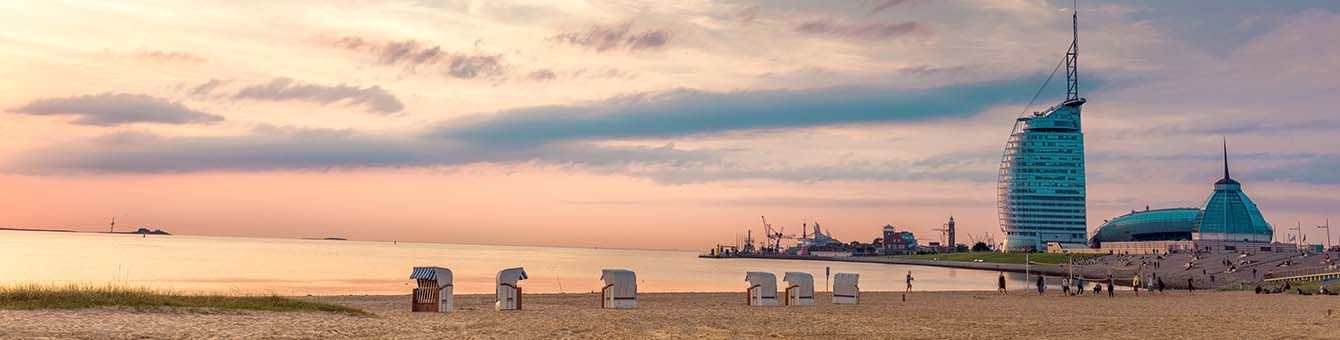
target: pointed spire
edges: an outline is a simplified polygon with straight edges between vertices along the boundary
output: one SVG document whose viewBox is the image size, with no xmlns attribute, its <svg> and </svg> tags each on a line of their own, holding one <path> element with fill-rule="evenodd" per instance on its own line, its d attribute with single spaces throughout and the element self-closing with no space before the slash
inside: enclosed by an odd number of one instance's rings
<svg viewBox="0 0 1340 340">
<path fill-rule="evenodd" d="M 1223 142 L 1223 147 L 1224 169 L 1224 179 L 1231 179 L 1229 171 L 1228 159 L 1226 141 L 1226 137 L 1224 137 Z"/>
<path fill-rule="evenodd" d="M 1239 183 L 1231 178 L 1229 170 L 1228 158 L 1226 142 L 1226 137 L 1224 137 L 1223 142 L 1223 154 L 1224 172 L 1224 177 L 1215 184 L 1236 184 Z"/>
</svg>

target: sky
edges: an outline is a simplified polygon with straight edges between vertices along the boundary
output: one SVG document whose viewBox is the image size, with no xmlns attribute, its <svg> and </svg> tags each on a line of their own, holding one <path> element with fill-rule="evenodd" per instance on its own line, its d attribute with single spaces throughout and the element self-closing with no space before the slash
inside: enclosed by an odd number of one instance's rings
<svg viewBox="0 0 1340 340">
<path fill-rule="evenodd" d="M 1064 73 L 1039 90 L 1070 45 L 1072 1 L 1011 0 L 689 1 L 456 1 L 52 1 L 0 1 L 0 189 L 0 226 L 102 230 L 115 217 L 118 228 L 158 227 L 179 234 L 258 237 L 343 237 L 362 240 L 700 250 L 734 242 L 749 229 L 761 233 L 760 215 L 790 234 L 816 221 L 840 240 L 870 242 L 885 223 L 915 232 L 923 243 L 940 239 L 934 229 L 954 215 L 962 242 L 1002 237 L 995 215 L 995 179 L 1002 150 L 1016 116 L 1056 104 L 1064 95 Z M 1322 242 L 1326 230 L 1314 228 L 1340 209 L 1340 113 L 1340 3 L 1329 1 L 1088 1 L 1079 3 L 1081 92 L 1084 98 L 1089 229 L 1133 209 L 1200 206 L 1221 174 L 1220 143 L 1227 138 L 1234 176 L 1282 237 L 1300 223 L 1310 242 Z"/>
</svg>

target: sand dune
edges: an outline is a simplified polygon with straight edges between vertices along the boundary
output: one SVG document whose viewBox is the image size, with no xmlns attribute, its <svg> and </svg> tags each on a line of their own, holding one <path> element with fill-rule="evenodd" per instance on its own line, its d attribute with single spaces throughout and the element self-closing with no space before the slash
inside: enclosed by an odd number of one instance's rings
<svg viewBox="0 0 1340 340">
<path fill-rule="evenodd" d="M 595 294 L 527 295 L 523 312 L 496 312 L 491 309 L 492 295 L 458 296 L 458 311 L 450 314 L 408 313 L 408 296 L 357 296 L 312 298 L 357 307 L 377 314 L 376 318 L 317 313 L 227 312 L 193 311 L 141 312 L 118 309 L 98 309 L 63 311 L 0 311 L 0 337 L 9 338 L 391 338 L 414 339 L 674 339 L 806 338 L 868 339 L 873 338 L 1110 338 L 1139 339 L 1192 338 L 1340 338 L 1340 297 L 1277 295 L 1264 296 L 1238 292 L 1202 292 L 1192 296 L 1183 291 L 1136 297 L 1124 290 L 1117 298 L 1036 296 L 1019 291 L 1006 295 L 960 292 L 912 293 L 904 303 L 900 293 L 866 293 L 862 305 L 829 305 L 827 294 L 818 294 L 819 305 L 808 307 L 746 307 L 741 293 L 642 294 L 638 310 L 601 310 Z"/>
</svg>

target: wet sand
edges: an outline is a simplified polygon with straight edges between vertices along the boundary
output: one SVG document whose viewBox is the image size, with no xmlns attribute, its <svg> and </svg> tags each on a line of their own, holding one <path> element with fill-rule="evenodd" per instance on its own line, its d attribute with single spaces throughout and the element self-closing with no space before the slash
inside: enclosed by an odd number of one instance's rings
<svg viewBox="0 0 1340 340">
<path fill-rule="evenodd" d="M 1054 294 L 1042 297 L 1016 290 L 1008 295 L 988 292 L 951 292 L 911 293 L 904 302 L 901 293 L 864 293 L 861 305 L 830 305 L 826 293 L 817 294 L 818 305 L 802 307 L 746 307 L 741 293 L 640 294 L 639 310 L 601 310 L 596 294 L 526 295 L 526 310 L 503 312 L 492 311 L 492 295 L 457 296 L 458 311 L 448 314 L 408 312 L 408 296 L 351 296 L 310 298 L 360 308 L 376 314 L 373 318 L 335 314 L 180 310 L 147 312 L 119 309 L 0 311 L 0 338 L 96 338 L 100 339 L 163 338 L 324 338 L 463 339 L 665 339 L 811 338 L 842 339 L 899 338 L 930 339 L 949 338 L 1117 338 L 1121 339 L 1232 338 L 1272 339 L 1279 338 L 1340 339 L 1340 297 L 1265 295 L 1237 292 L 1169 292 L 1162 295 L 1137 297 L 1124 290 L 1116 297 L 1066 297 Z"/>
</svg>

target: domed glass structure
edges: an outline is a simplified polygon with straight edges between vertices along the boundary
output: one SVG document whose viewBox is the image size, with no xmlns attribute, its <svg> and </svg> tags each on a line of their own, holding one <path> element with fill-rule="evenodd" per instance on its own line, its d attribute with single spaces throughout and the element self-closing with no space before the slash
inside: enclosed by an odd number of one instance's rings
<svg viewBox="0 0 1340 340">
<path fill-rule="evenodd" d="M 1241 184 L 1230 177 L 1228 165 L 1226 145 L 1225 143 L 1224 158 L 1224 177 L 1214 184 L 1214 191 L 1205 201 L 1196 219 L 1197 231 L 1193 238 L 1197 240 L 1210 240 L 1256 242 L 1270 242 L 1273 237 L 1273 228 L 1267 223 L 1256 204 L 1241 190 Z"/>
</svg>

